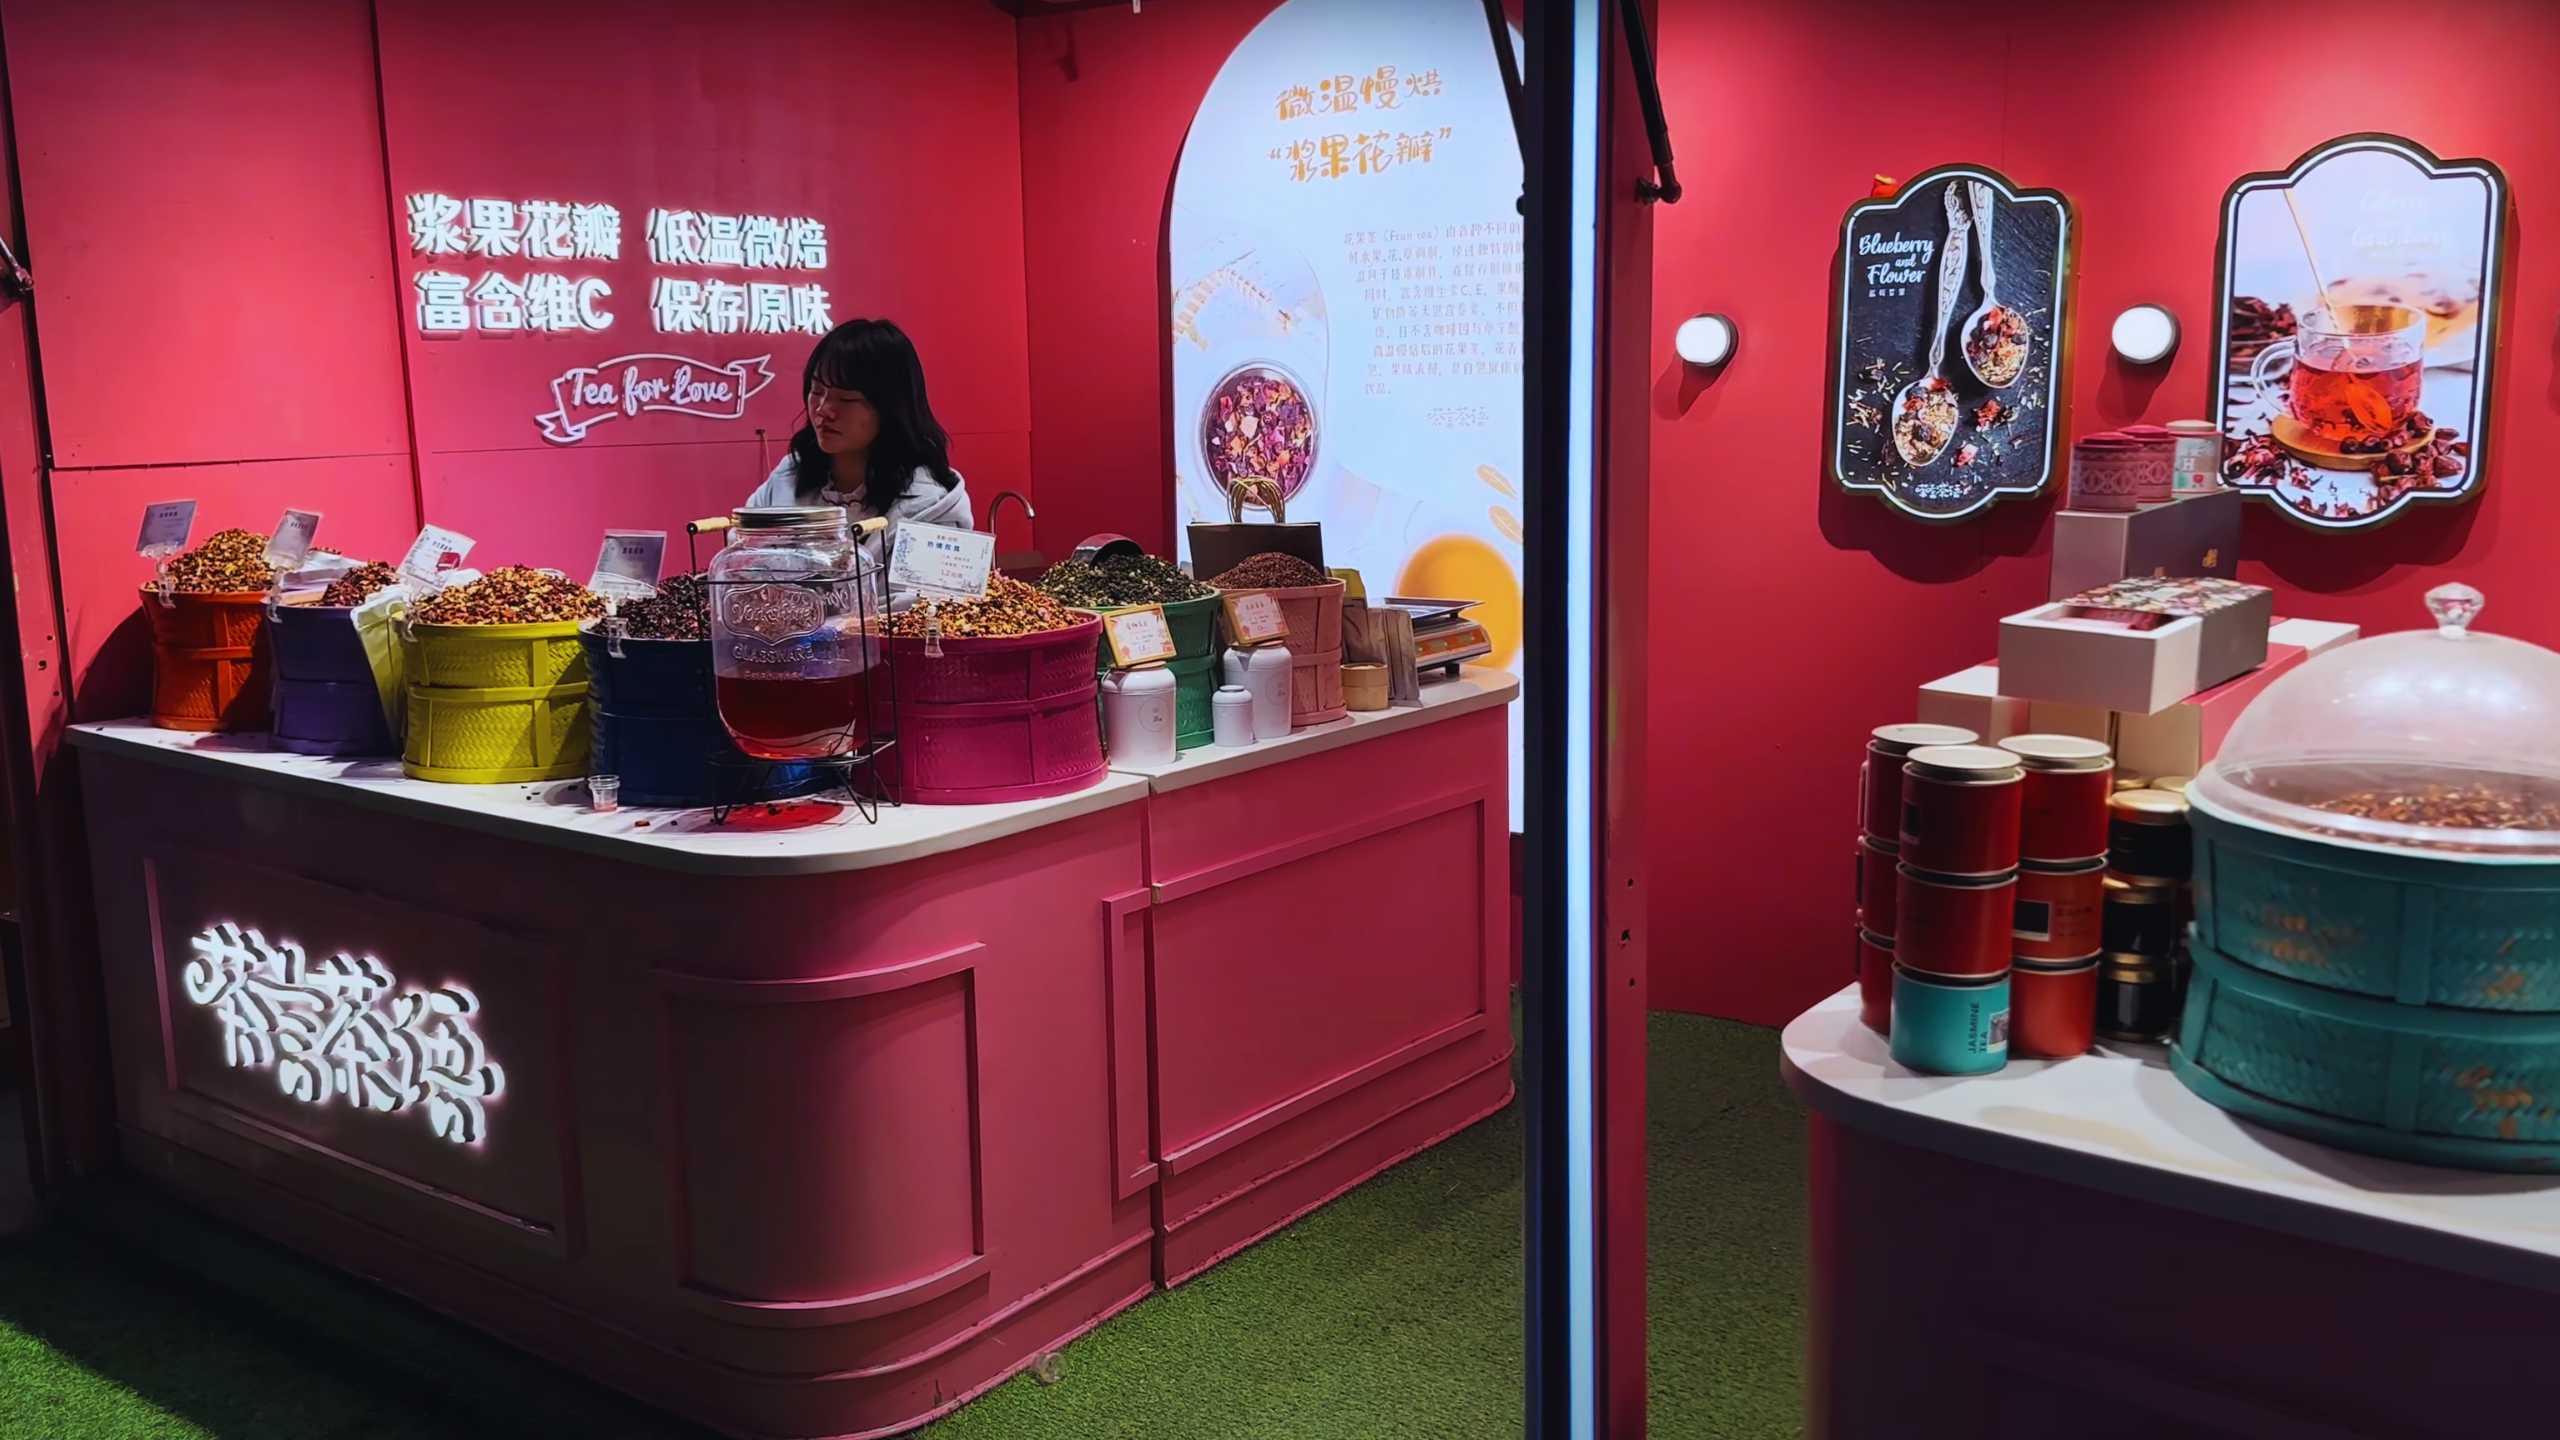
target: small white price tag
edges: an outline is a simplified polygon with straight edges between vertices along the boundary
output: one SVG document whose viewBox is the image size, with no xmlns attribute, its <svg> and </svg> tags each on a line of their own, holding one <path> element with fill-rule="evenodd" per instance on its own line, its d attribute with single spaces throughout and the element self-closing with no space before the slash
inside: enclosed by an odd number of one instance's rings
<svg viewBox="0 0 2560 1440">
<path fill-rule="evenodd" d="M 898 526 L 889 567 L 889 580 L 892 588 L 909 588 L 920 594 L 948 599 L 978 599 L 986 594 L 993 568 L 996 538 L 987 533 L 910 521 Z"/>
<path fill-rule="evenodd" d="M 1178 653 L 1163 610 L 1159 604 L 1107 613 L 1104 617 L 1105 631 L 1115 666 L 1125 668 L 1172 659 Z"/>
<path fill-rule="evenodd" d="M 321 512 L 288 508 L 272 534 L 264 553 L 266 562 L 281 575 L 298 570 L 309 553 L 322 516 Z"/>
<path fill-rule="evenodd" d="M 1231 638 L 1238 644 L 1257 645 L 1285 638 L 1289 632 L 1288 621 L 1280 601 L 1269 593 L 1260 591 L 1229 591 L 1221 593 Z"/>
<path fill-rule="evenodd" d="M 190 536 L 197 505 L 193 499 L 152 503 L 144 511 L 137 541 L 137 555 L 155 559 L 174 554 L 184 549 Z"/>
<path fill-rule="evenodd" d="M 404 557 L 400 567 L 402 576 L 425 590 L 441 589 L 446 574 L 459 567 L 476 543 L 471 537 L 434 525 L 424 527 Z"/>
<path fill-rule="evenodd" d="M 607 530 L 587 588 L 612 599 L 624 601 L 643 598 L 656 593 L 668 532 Z"/>
</svg>

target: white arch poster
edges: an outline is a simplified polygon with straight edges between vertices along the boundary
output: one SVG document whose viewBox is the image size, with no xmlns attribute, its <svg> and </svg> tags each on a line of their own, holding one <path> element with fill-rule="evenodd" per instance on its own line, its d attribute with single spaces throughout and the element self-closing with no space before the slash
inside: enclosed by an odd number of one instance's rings
<svg viewBox="0 0 2560 1440">
<path fill-rule="evenodd" d="M 1172 434 L 1180 522 L 1227 518 L 1226 477 L 1249 472 L 1283 482 L 1289 519 L 1322 522 L 1329 565 L 1359 569 L 1371 593 L 1474 600 L 1495 646 L 1486 663 L 1518 672 L 1521 640 L 1522 281 L 1521 160 L 1498 67 L 1478 0 L 1287 0 L 1237 45 L 1201 102 L 1180 157 L 1170 215 Z M 1515 716 L 1510 777 L 1517 823 L 1521 769 Z"/>
</svg>

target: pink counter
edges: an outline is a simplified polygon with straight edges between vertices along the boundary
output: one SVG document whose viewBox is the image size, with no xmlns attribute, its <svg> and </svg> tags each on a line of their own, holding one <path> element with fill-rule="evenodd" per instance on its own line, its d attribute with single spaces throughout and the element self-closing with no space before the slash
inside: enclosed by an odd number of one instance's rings
<svg viewBox="0 0 2560 1440">
<path fill-rule="evenodd" d="M 1884 1039 L 1859 1024 L 1854 986 L 1800 1014 L 1782 1033 L 1782 1076 L 1809 1110 L 1808 1437 L 1942 1436 L 2443 1437 L 2549 1433 L 2548 1359 L 2560 1289 L 2560 1177 L 2459 1172 L 2351 1154 L 2266 1131 L 2203 1102 L 2168 1072 L 2163 1046 L 2110 1044 L 2066 1061 L 2014 1060 L 1993 1075 L 1956 1078 L 1916 1074 L 1890 1060 Z"/>
<path fill-rule="evenodd" d="M 699 812 L 586 813 L 569 786 L 449 787 L 401 779 L 396 764 L 321 761 L 121 722 L 78 730 L 125 1157 L 136 1170 L 227 1216 L 640 1396 L 734 1433 L 794 1437 L 892 1434 L 952 1408 L 1152 1290 L 1179 1281 L 1509 1101 L 1505 677 L 1469 673 L 1416 709 L 1363 717 L 1241 752 L 1208 751 L 1055 799 L 799 824 L 794 810 L 716 831 Z"/>
</svg>

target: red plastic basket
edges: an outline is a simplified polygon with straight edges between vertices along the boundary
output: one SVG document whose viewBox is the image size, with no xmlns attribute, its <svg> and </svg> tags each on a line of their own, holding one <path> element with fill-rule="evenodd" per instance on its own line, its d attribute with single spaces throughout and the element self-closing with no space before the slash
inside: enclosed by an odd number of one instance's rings
<svg viewBox="0 0 2560 1440">
<path fill-rule="evenodd" d="M 922 638 L 895 637 L 886 641 L 896 703 L 887 729 L 897 741 L 884 758 L 887 778 L 902 801 L 927 804 L 997 803 L 1070 793 L 1099 782 L 1107 774 L 1099 715 L 1096 658 L 1102 626 L 1099 617 L 1068 629 L 1015 637 L 943 637 L 940 656 L 927 655 Z"/>
<path fill-rule="evenodd" d="M 160 726 L 177 730 L 227 732 L 262 731 L 270 725 L 271 664 L 264 625 L 265 592 L 220 593 L 175 593 L 164 605 L 155 586 L 144 586 L 141 599 L 154 644 L 153 721 Z"/>
</svg>

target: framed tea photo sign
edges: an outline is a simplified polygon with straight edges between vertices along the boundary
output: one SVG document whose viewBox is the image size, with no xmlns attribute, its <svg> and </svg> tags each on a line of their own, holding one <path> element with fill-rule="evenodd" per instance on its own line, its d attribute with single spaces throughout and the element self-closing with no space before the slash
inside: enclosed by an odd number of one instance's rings
<svg viewBox="0 0 2560 1440">
<path fill-rule="evenodd" d="M 1927 171 L 1892 194 L 1854 204 L 1843 220 L 1834 298 L 1837 327 L 1828 460 L 1833 481 L 1924 520 L 1959 520 L 2003 499 L 2035 496 L 2053 474 L 2068 336 L 2067 292 L 2075 224 L 2068 201 L 2055 191 L 2022 189 L 1988 167 L 1957 165 Z"/>
<path fill-rule="evenodd" d="M 2378 524 L 2415 505 L 2466 501 L 2479 490 L 2496 349 L 2494 332 L 2505 263 L 2508 185 L 2499 168 L 2482 159 L 2442 160 L 2415 142 L 2381 134 L 2356 134 L 2315 147 L 2284 171 L 2245 175 L 2226 192 L 2220 238 L 2215 416 L 2226 437 L 2224 480 L 2309 526 L 2344 529 Z"/>
</svg>

